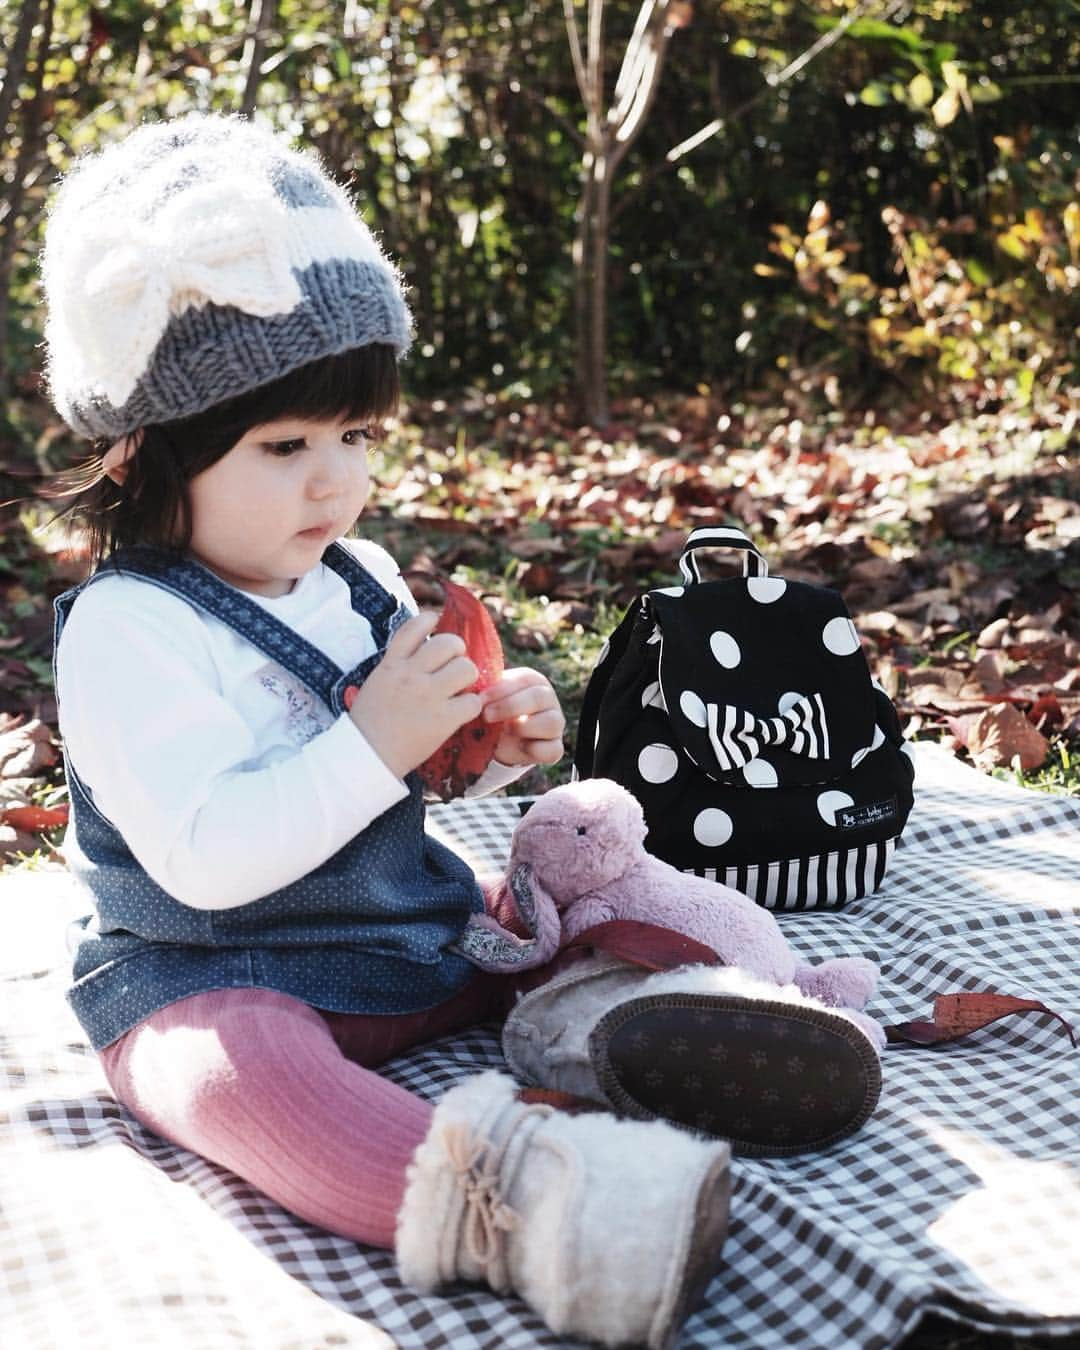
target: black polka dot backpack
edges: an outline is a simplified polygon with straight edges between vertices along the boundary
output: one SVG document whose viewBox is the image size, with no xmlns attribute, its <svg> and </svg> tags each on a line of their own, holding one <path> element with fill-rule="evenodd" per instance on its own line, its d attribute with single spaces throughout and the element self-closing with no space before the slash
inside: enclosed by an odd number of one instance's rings
<svg viewBox="0 0 1080 1350">
<path fill-rule="evenodd" d="M 769 575 L 766 561 L 744 532 L 727 526 L 694 530 L 678 563 L 685 584 L 651 590 L 638 597 L 608 641 L 588 683 L 576 742 L 575 777 L 611 777 L 641 801 L 648 829 L 646 849 L 677 868 L 727 884 L 774 910 L 837 908 L 879 888 L 912 806 L 913 765 L 894 707 L 883 689 L 872 680 L 857 631 L 837 590 Z M 703 581 L 698 563 L 703 549 L 741 552 L 743 575 Z"/>
</svg>

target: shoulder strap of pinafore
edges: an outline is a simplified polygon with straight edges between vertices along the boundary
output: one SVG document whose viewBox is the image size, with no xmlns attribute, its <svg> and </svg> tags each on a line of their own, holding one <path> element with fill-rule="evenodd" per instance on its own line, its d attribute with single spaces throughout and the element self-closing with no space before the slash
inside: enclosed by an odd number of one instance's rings
<svg viewBox="0 0 1080 1350">
<path fill-rule="evenodd" d="M 381 657 L 382 651 L 394 631 L 408 616 L 406 609 L 345 549 L 334 542 L 325 552 L 322 560 L 348 584 L 353 608 L 368 618 L 377 651 L 353 671 L 345 672 L 304 638 L 241 591 L 225 584 L 203 564 L 150 547 L 129 547 L 114 554 L 106 566 L 123 574 L 130 574 L 182 597 L 202 612 L 221 621 L 290 672 L 337 713 L 342 712 L 345 687 L 362 681 Z M 77 592 L 70 592 L 57 602 L 58 633 Z"/>
</svg>

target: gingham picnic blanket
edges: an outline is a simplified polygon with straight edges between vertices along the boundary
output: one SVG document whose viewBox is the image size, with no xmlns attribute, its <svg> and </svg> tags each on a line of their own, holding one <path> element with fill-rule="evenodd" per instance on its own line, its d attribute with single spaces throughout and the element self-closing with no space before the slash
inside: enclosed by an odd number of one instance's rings
<svg viewBox="0 0 1080 1350">
<path fill-rule="evenodd" d="M 7 943 L 0 957 L 0 1025 L 5 1083 L 0 1151 L 0 1343 L 4 1350 L 103 1350 L 107 1347 L 308 1350 L 318 1346 L 504 1348 L 565 1345 L 518 1301 L 461 1285 L 443 1297 L 420 1297 L 400 1285 L 391 1256 L 327 1234 L 290 1216 L 233 1176 L 145 1131 L 111 1100 L 98 1066 L 63 1000 L 65 919 L 79 909 L 64 872 L 47 870 L 0 877 Z M 1080 1330 L 1080 1056 L 1053 1018 L 1027 1012 L 936 1050 L 889 1048 L 880 1110 L 861 1132 L 824 1153 L 795 1158 L 735 1160 L 731 1233 L 705 1308 L 686 1325 L 684 1347 L 868 1350 L 897 1345 L 927 1310 L 998 1332 L 1063 1333 Z M 940 750 L 919 747 L 917 806 L 882 893 L 838 913 L 781 916 L 789 940 L 810 957 L 863 953 L 881 962 L 884 980 L 871 1010 L 886 1024 L 927 1016 L 936 993 L 983 989 L 1040 999 L 1080 1028 L 1080 802 L 1023 790 L 964 769 Z M 388 1076 L 433 1100 L 470 1073 L 502 1063 L 495 1028 L 484 1028 L 421 1048 L 387 1067 Z M 455 804 L 432 812 L 432 828 L 484 871 L 501 866 L 519 809 L 512 799 Z"/>
</svg>

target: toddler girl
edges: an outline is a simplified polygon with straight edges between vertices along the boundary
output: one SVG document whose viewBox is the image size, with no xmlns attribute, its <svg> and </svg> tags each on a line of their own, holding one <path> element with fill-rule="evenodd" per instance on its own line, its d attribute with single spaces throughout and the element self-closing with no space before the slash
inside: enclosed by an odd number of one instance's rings
<svg viewBox="0 0 1080 1350">
<path fill-rule="evenodd" d="M 344 193 L 313 159 L 242 119 L 196 116 L 143 128 L 72 170 L 51 212 L 44 258 L 49 386 L 68 425 L 95 441 L 97 472 L 74 502 L 100 565 L 89 581 L 57 600 L 56 678 L 73 818 L 64 850 L 94 909 L 79 927 L 70 999 L 118 1100 L 151 1129 L 237 1173 L 302 1218 L 361 1242 L 396 1250 L 403 1279 L 426 1291 L 462 1277 L 519 1294 L 560 1334 L 663 1345 L 715 1270 L 726 1222 L 728 1149 L 662 1125 L 522 1104 L 507 1076 L 482 1073 L 430 1105 L 373 1071 L 394 1053 L 505 1011 L 507 983 L 477 972 L 454 948 L 485 896 L 466 863 L 426 835 L 417 766 L 458 728 L 480 714 L 504 727 L 481 791 L 561 756 L 564 720 L 550 683 L 532 670 L 512 670 L 482 695 L 469 691 L 477 672 L 458 637 L 432 634 L 387 552 L 347 535 L 369 492 L 365 445 L 398 400 L 397 359 L 409 344 L 410 320 L 398 277 Z"/>
</svg>

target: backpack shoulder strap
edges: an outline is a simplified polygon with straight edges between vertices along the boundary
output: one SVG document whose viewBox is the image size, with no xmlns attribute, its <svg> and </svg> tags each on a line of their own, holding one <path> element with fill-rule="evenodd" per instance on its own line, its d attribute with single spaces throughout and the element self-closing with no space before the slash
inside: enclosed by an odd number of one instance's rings
<svg viewBox="0 0 1080 1350">
<path fill-rule="evenodd" d="M 583 700 L 575 742 L 574 765 L 574 778 L 592 777 L 599 712 L 603 697 L 615 668 L 626 652 L 634 625 L 642 610 L 643 600 L 640 596 L 628 609 L 616 629 L 611 633 L 588 682 Z"/>
</svg>

